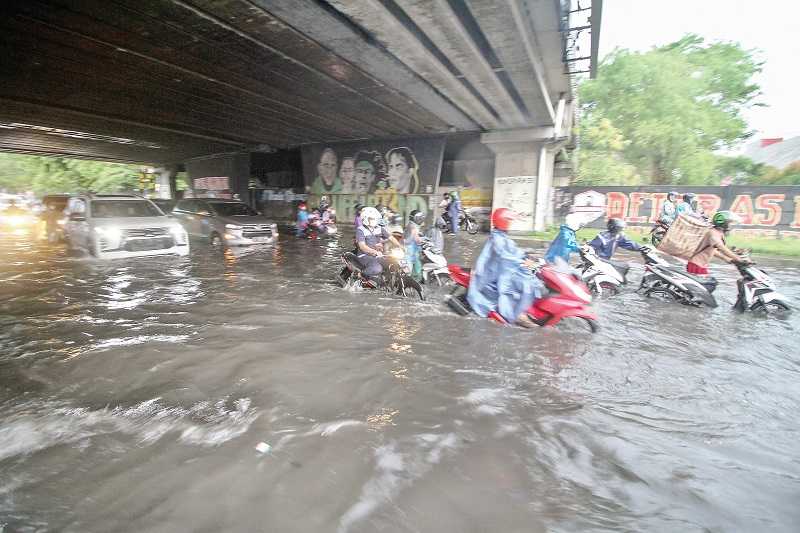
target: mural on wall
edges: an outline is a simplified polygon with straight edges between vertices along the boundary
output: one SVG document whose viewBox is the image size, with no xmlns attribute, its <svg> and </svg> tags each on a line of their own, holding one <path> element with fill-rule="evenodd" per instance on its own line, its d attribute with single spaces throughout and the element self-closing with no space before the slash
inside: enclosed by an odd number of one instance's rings
<svg viewBox="0 0 800 533">
<path fill-rule="evenodd" d="M 350 218 L 355 204 L 370 205 L 382 204 L 405 216 L 413 209 L 418 209 L 426 213 L 432 212 L 430 196 L 436 192 L 444 146 L 444 138 L 420 138 L 395 141 L 372 141 L 303 146 L 302 153 L 304 179 L 311 196 L 309 200 L 312 206 L 317 204 L 322 195 L 328 196 L 340 219 Z"/>
<path fill-rule="evenodd" d="M 740 220 L 734 229 L 737 233 L 767 236 L 775 236 L 800 237 L 800 187 L 778 186 L 748 187 L 744 185 L 723 187 L 692 187 L 677 190 L 681 195 L 688 192 L 696 193 L 699 204 L 705 214 L 710 215 L 720 210 L 729 210 L 737 214 Z M 558 215 L 563 216 L 572 209 L 573 201 L 580 197 L 586 197 L 590 191 L 595 198 L 604 197 L 606 216 L 625 220 L 629 225 L 650 225 L 655 224 L 670 188 L 661 187 L 655 188 L 625 187 L 596 187 L 591 189 L 585 188 L 562 188 L 557 191 L 555 208 Z M 603 223 L 602 219 L 591 225 L 599 226 Z"/>
<path fill-rule="evenodd" d="M 494 183 L 493 202 L 492 209 L 507 208 L 515 212 L 519 218 L 512 225 L 512 229 L 519 231 L 532 231 L 534 222 L 534 197 L 532 192 L 535 188 L 536 176 L 518 176 L 516 177 L 505 177 L 495 178 Z"/>
</svg>

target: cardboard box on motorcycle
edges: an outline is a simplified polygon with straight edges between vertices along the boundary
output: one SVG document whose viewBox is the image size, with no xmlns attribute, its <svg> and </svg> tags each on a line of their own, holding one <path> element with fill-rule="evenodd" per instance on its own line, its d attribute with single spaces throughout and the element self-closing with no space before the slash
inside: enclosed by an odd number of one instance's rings
<svg viewBox="0 0 800 533">
<path fill-rule="evenodd" d="M 696 254 L 701 243 L 706 234 L 712 228 L 709 224 L 702 220 L 684 215 L 679 215 L 676 219 L 670 226 L 663 239 L 657 248 L 659 251 L 688 261 Z"/>
</svg>

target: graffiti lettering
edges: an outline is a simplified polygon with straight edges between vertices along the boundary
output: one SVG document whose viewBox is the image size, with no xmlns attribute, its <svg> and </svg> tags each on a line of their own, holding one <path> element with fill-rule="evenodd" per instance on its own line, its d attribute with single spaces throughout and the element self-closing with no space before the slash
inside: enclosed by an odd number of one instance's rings
<svg viewBox="0 0 800 533">
<path fill-rule="evenodd" d="M 648 217 L 639 215 L 639 210 L 644 200 L 649 199 L 651 195 L 650 193 L 634 192 L 630 194 L 630 204 L 629 213 L 625 220 L 631 223 L 645 223 Z"/>
<path fill-rule="evenodd" d="M 663 205 L 666 199 L 667 193 L 651 193 L 651 199 L 652 207 L 650 216 L 648 220 L 651 223 L 655 223 L 658 219 L 660 215 Z"/>
<path fill-rule="evenodd" d="M 796 195 L 794 198 L 794 218 L 790 225 L 793 228 L 800 228 L 800 195 Z"/>
<path fill-rule="evenodd" d="M 617 218 L 624 219 L 628 209 L 628 197 L 626 194 L 619 192 L 609 192 L 607 195 L 607 214 L 608 218 Z"/>
<path fill-rule="evenodd" d="M 754 212 L 753 204 L 751 196 L 748 194 L 741 194 L 736 196 L 730 207 L 730 211 L 738 215 L 742 224 L 747 225 L 753 224 L 752 223 Z"/>
<path fill-rule="evenodd" d="M 769 226 L 775 226 L 780 222 L 782 214 L 782 209 L 780 205 L 785 199 L 785 194 L 764 194 L 757 197 L 755 204 L 756 209 L 768 211 L 769 214 L 765 216 L 760 213 L 755 213 L 753 220 L 753 224 Z"/>
<path fill-rule="evenodd" d="M 714 194 L 699 194 L 697 198 L 698 198 L 698 203 L 701 207 L 704 213 L 709 214 L 709 215 L 718 211 L 721 205 L 722 201 L 718 195 Z"/>
</svg>

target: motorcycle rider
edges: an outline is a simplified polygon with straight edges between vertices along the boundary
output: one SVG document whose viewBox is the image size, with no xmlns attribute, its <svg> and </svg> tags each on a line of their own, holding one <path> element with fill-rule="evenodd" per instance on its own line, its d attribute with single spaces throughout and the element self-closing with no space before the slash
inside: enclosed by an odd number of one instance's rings
<svg viewBox="0 0 800 533">
<path fill-rule="evenodd" d="M 719 211 L 712 218 L 712 228 L 708 230 L 698 246 L 697 251 L 689 260 L 686 267 L 687 273 L 698 275 L 708 275 L 710 262 L 717 254 L 730 263 L 751 263 L 738 255 L 726 245 L 725 237 L 730 230 L 730 226 L 735 220 L 734 214 L 729 211 Z"/>
<path fill-rule="evenodd" d="M 419 282 L 422 278 L 422 264 L 420 256 L 421 249 L 420 248 L 423 238 L 420 227 L 424 224 L 425 216 L 421 211 L 414 209 L 409 214 L 409 220 L 405 228 L 403 237 L 407 259 L 412 266 L 412 277 Z"/>
<path fill-rule="evenodd" d="M 582 226 L 578 213 L 570 213 L 565 218 L 565 224 L 561 225 L 558 235 L 554 239 L 551 243 L 545 255 L 545 259 L 548 263 L 555 264 L 559 259 L 569 263 L 572 252 L 579 252 L 579 246 L 577 242 L 576 233 Z"/>
<path fill-rule="evenodd" d="M 298 209 L 296 225 L 296 236 L 302 236 L 308 228 L 309 216 L 307 211 L 307 207 L 305 202 L 300 202 L 298 205 Z"/>
<path fill-rule="evenodd" d="M 515 323 L 524 327 L 535 327 L 535 322 L 527 315 L 527 311 L 541 291 L 543 284 L 528 270 L 535 265 L 507 234 L 510 225 L 517 217 L 510 209 L 498 208 L 491 215 L 493 230 L 473 268 L 467 298 L 472 309 L 480 316 L 487 317 L 491 311 L 497 311 L 508 323 Z"/>
<path fill-rule="evenodd" d="M 447 211 L 450 218 L 450 233 L 454 235 L 458 233 L 459 221 L 459 217 L 461 209 L 461 202 L 456 191 L 450 191 L 450 201 L 447 207 Z"/>
<path fill-rule="evenodd" d="M 361 210 L 361 219 L 362 223 L 356 231 L 356 240 L 358 251 L 357 256 L 359 260 L 365 267 L 364 274 L 370 278 L 374 278 L 380 275 L 386 263 L 383 254 L 385 241 L 389 241 L 396 246 L 400 246 L 399 242 L 388 232 L 385 226 L 381 224 L 381 217 L 376 208 L 366 207 Z"/>
<path fill-rule="evenodd" d="M 658 220 L 667 226 L 671 225 L 677 215 L 676 211 L 677 207 L 676 203 L 679 195 L 679 193 L 675 191 L 671 191 L 667 193 L 667 198 L 661 208 L 661 212 Z"/>
<path fill-rule="evenodd" d="M 696 218 L 700 218 L 700 216 L 696 210 L 697 202 L 695 193 L 686 193 L 683 197 L 683 202 L 677 206 L 676 211 L 676 217 L 681 214 Z"/>
<path fill-rule="evenodd" d="M 589 244 L 600 258 L 607 260 L 611 259 L 618 246 L 633 251 L 640 251 L 642 246 L 627 238 L 623 231 L 627 224 L 623 220 L 615 218 L 610 218 L 607 222 L 607 231 L 599 233 Z"/>
</svg>

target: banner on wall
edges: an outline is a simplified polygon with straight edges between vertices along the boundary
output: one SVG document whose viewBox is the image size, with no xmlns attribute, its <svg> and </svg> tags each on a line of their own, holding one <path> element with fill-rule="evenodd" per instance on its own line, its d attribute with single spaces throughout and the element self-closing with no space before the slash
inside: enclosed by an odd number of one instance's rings
<svg viewBox="0 0 800 533">
<path fill-rule="evenodd" d="M 534 220 L 536 176 L 518 176 L 516 177 L 505 177 L 495 178 L 494 182 L 492 210 L 499 208 L 508 208 L 515 212 L 519 218 L 511 227 L 516 231 L 532 231 L 534 226 Z"/>
<path fill-rule="evenodd" d="M 676 190 L 681 195 L 690 192 L 695 194 L 701 210 L 708 216 L 720 210 L 729 210 L 735 213 L 741 221 L 733 228 L 737 233 L 769 237 L 780 235 L 790 237 L 800 237 L 800 186 L 727 186 L 723 187 L 687 187 Z M 620 218 L 630 225 L 642 225 L 649 226 L 655 223 L 659 217 L 668 192 L 675 186 L 655 186 L 651 187 L 596 187 L 592 188 L 572 187 L 556 189 L 555 206 L 556 215 L 563 218 L 566 214 L 573 211 L 582 198 L 592 197 L 597 205 L 602 202 L 605 216 L 590 225 L 598 227 L 602 226 L 605 218 Z"/>
</svg>

